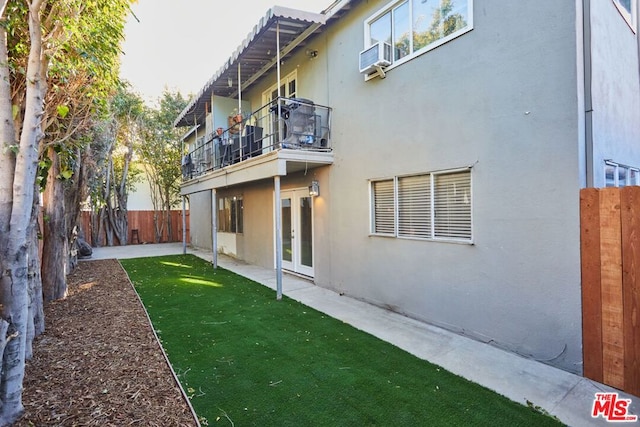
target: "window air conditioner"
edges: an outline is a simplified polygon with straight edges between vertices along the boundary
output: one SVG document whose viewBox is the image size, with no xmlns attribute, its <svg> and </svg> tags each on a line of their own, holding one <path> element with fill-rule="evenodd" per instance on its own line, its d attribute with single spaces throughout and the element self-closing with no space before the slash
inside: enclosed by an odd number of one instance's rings
<svg viewBox="0 0 640 427">
<path fill-rule="evenodd" d="M 391 61 L 392 49 L 390 44 L 380 41 L 359 53 L 359 67 L 360 73 L 368 74 L 374 71 L 383 69 L 385 67 L 391 65 Z"/>
</svg>

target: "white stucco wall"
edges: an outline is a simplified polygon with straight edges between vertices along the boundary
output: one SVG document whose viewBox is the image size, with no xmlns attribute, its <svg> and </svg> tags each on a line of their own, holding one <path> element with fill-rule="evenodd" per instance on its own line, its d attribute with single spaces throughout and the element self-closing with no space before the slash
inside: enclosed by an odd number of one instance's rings
<svg viewBox="0 0 640 427">
<path fill-rule="evenodd" d="M 136 183 L 133 191 L 129 193 L 127 204 L 127 208 L 129 211 L 144 210 L 153 210 L 153 204 L 152 202 L 149 184 L 147 180 L 144 179 L 140 182 Z"/>
<path fill-rule="evenodd" d="M 613 0 L 591 1 L 592 64 L 593 76 L 592 82 L 593 108 L 593 140 L 594 150 L 593 163 L 595 187 L 605 187 L 604 171 L 604 160 L 612 160 L 617 163 L 640 168 L 640 69 L 638 63 L 638 35 L 633 32 L 614 4 Z"/>
</svg>

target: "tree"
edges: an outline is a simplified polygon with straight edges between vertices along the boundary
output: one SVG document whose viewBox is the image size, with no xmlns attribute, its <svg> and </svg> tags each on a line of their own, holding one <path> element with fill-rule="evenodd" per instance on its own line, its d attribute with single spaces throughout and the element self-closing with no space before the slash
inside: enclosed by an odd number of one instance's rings
<svg viewBox="0 0 640 427">
<path fill-rule="evenodd" d="M 46 301 L 62 298 L 66 295 L 66 276 L 71 270 L 74 257 L 70 256 L 80 212 L 80 202 L 85 195 L 84 186 L 83 156 L 90 141 L 86 136 L 96 116 L 104 114 L 108 99 L 118 84 L 118 77 L 114 72 L 117 68 L 120 43 L 128 2 L 120 0 L 81 2 L 77 0 L 68 0 L 61 2 L 67 11 L 53 14 L 63 21 L 65 30 L 57 41 L 58 49 L 63 54 L 52 57 L 48 81 L 50 89 L 47 94 L 44 125 L 47 132 L 44 144 L 42 165 L 48 170 L 44 187 L 43 272 L 43 287 Z M 110 14 L 104 14 L 104 6 L 110 6 Z"/>
<path fill-rule="evenodd" d="M 134 148 L 139 137 L 140 120 L 144 110 L 144 105 L 141 98 L 127 89 L 127 85 L 123 83 L 111 100 L 109 106 L 109 115 L 101 122 L 99 135 L 102 143 L 101 147 L 103 160 L 94 166 L 91 185 L 92 221 L 97 232 L 92 242 L 98 242 L 103 230 L 106 237 L 106 244 L 112 247 L 115 238 L 120 245 L 127 245 L 128 222 L 127 205 L 128 195 L 135 183 L 139 181 L 139 171 L 132 167 Z"/>
<path fill-rule="evenodd" d="M 6 27 L 0 28 L 0 55 L 0 78 L 3 88 L 0 92 L 0 131 L 4 146 L 0 153 L 0 161 L 3 166 L 3 178 L 0 183 L 2 197 L 0 215 L 1 232 L 0 237 L 0 246 L 3 250 L 0 259 L 1 268 L 0 297 L 1 303 L 0 318 L 0 349 L 2 356 L 2 373 L 0 377 L 0 424 L 5 425 L 14 421 L 22 413 L 22 384 L 27 345 L 28 315 L 28 246 L 38 162 L 38 147 L 43 137 L 41 122 L 44 112 L 43 100 L 45 93 L 42 34 L 40 15 L 43 7 L 43 0 L 27 1 L 27 18 L 30 44 L 26 72 L 24 103 L 24 116 L 18 144 L 16 143 L 11 88 L 7 87 L 10 77 Z M 0 2 L 0 10 L 4 14 L 7 9 L 7 0 Z"/>
<path fill-rule="evenodd" d="M 115 71 L 117 62 L 118 44 L 122 37 L 123 24 L 129 0 L 58 0 L 52 3 L 45 0 L 0 0 L 0 137 L 0 289 L 0 352 L 2 367 L 0 371 L 0 425 L 9 425 L 22 414 L 22 384 L 25 362 L 30 353 L 31 339 L 44 325 L 41 318 L 42 285 L 37 262 L 37 210 L 35 202 L 38 198 L 39 184 L 39 166 L 47 162 L 39 156 L 46 152 L 51 156 L 59 155 L 64 142 L 77 133 L 71 125 L 60 126 L 67 138 L 58 137 L 58 151 L 53 154 L 45 144 L 44 129 L 67 117 L 64 107 L 51 100 L 57 89 L 64 90 L 76 71 L 92 86 L 99 81 L 98 69 Z M 104 33 L 90 33 L 95 24 L 99 31 L 113 29 Z M 83 20 L 92 11 L 95 20 Z M 83 61 L 93 62 L 90 66 L 80 67 Z"/>
<path fill-rule="evenodd" d="M 179 202 L 179 191 L 181 172 L 176 166 L 180 164 L 182 153 L 180 142 L 181 131 L 173 126 L 173 121 L 186 106 L 188 101 L 178 92 L 174 93 L 165 90 L 159 101 L 159 108 L 147 109 L 142 126 L 142 136 L 141 143 L 136 148 L 145 171 L 150 187 L 154 213 L 155 242 L 160 242 L 166 228 L 167 240 L 172 241 L 172 235 L 170 211 L 172 206 Z"/>
</svg>

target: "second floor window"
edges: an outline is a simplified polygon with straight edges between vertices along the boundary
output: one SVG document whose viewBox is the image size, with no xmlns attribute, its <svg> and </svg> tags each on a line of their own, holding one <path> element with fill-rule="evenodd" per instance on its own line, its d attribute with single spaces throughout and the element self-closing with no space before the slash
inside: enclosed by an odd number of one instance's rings
<svg viewBox="0 0 640 427">
<path fill-rule="evenodd" d="M 395 62 L 407 57 L 427 51 L 471 29 L 472 25 L 472 0 L 405 0 L 390 3 L 371 17 L 365 23 L 365 48 L 380 42 L 384 42 L 392 46 L 392 60 Z"/>
</svg>

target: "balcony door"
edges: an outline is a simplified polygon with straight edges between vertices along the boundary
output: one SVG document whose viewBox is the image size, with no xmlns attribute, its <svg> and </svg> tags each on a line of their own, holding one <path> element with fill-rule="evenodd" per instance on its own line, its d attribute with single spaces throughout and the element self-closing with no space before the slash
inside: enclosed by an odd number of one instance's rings
<svg viewBox="0 0 640 427">
<path fill-rule="evenodd" d="M 287 98 L 295 98 L 297 95 L 297 71 L 295 71 L 280 80 L 280 96 Z M 276 110 L 270 113 L 270 117 L 266 124 L 266 135 L 271 135 L 269 143 L 270 146 L 274 146 L 279 140 L 279 130 L 278 126 L 279 122 Z M 275 101 L 278 97 L 278 84 L 277 82 L 263 93 L 263 105 L 268 105 Z"/>
<path fill-rule="evenodd" d="M 314 273 L 313 260 L 314 256 L 313 251 L 313 199 L 309 196 L 309 192 L 307 188 L 298 190 L 286 191 L 281 192 L 282 226 L 282 267 L 287 270 L 308 276 L 313 277 Z"/>
</svg>

